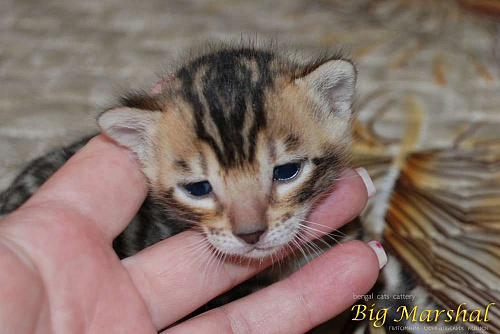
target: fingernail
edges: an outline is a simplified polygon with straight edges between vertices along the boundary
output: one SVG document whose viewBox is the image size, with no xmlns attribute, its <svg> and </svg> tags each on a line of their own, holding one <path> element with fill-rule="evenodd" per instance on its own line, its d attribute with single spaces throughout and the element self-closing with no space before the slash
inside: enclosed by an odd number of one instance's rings
<svg viewBox="0 0 500 334">
<path fill-rule="evenodd" d="M 379 269 L 381 270 L 387 263 L 387 256 L 380 242 L 373 240 L 375 241 L 371 241 L 367 242 L 367 245 L 371 247 L 374 251 L 378 259 L 379 265 Z"/>
<path fill-rule="evenodd" d="M 356 168 L 355 170 L 362 179 L 364 183 L 367 190 L 368 196 L 368 198 L 372 198 L 376 193 L 375 185 L 374 184 L 370 176 L 365 168 L 359 167 L 361 168 Z"/>
</svg>

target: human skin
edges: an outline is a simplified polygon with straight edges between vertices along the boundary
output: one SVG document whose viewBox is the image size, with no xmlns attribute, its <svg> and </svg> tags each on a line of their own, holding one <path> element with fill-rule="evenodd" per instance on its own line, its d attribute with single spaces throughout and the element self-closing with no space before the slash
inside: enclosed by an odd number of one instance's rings
<svg viewBox="0 0 500 334">
<path fill-rule="evenodd" d="M 44 184 L 34 196 L 19 209 L 0 221 L 0 322 L 3 333 L 156 333 L 266 267 L 258 263 L 241 264 L 229 261 L 219 264 L 217 270 L 207 270 L 186 260 L 185 246 L 202 240 L 203 236 L 198 232 L 190 230 L 163 241 L 128 258 L 119 260 L 112 247 L 112 241 L 127 225 L 139 209 L 147 194 L 146 181 L 131 153 L 100 134 L 93 139 Z M 277 332 L 302 333 L 339 314 L 355 302 L 352 296 L 366 293 L 374 284 L 379 272 L 379 260 L 371 247 L 361 241 L 350 241 L 329 250 L 286 279 L 241 299 L 210 311 L 168 329 L 166 333 L 192 333 L 203 329 L 203 333 L 272 333 Z M 367 189 L 362 179 L 355 171 L 347 170 L 332 192 L 310 216 L 309 220 L 323 224 L 322 231 L 337 229 L 358 215 L 366 204 L 368 197 Z"/>
</svg>

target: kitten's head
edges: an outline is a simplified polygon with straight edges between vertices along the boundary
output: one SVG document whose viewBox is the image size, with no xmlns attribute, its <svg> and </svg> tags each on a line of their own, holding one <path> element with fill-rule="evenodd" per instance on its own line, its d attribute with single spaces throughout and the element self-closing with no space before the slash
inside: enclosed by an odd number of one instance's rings
<svg viewBox="0 0 500 334">
<path fill-rule="evenodd" d="M 295 238 L 300 226 L 314 202 L 332 186 L 346 162 L 350 146 L 350 134 L 351 108 L 356 80 L 356 70 L 352 63 L 339 57 L 326 58 L 305 64 L 299 64 L 286 59 L 273 52 L 248 48 L 225 48 L 201 56 L 188 63 L 158 85 L 150 93 L 129 95 L 123 98 L 120 106 L 104 112 L 98 120 L 103 132 L 136 154 L 150 183 L 152 197 L 183 221 L 201 227 L 212 245 L 223 253 L 258 258 L 267 256 L 281 249 Z"/>
</svg>

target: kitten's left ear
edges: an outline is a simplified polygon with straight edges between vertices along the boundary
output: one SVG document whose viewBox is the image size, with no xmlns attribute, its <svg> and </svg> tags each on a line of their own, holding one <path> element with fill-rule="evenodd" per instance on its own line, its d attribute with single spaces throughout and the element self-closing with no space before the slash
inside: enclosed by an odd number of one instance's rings
<svg viewBox="0 0 500 334">
<path fill-rule="evenodd" d="M 145 159 L 152 136 L 156 128 L 156 122 L 161 118 L 162 113 L 158 111 L 154 111 L 125 107 L 119 107 L 103 112 L 98 118 L 98 124 L 104 134 L 113 139 L 119 144 L 128 148 L 136 154 L 137 158 L 141 161 Z"/>
<path fill-rule="evenodd" d="M 355 90 L 357 74 L 355 66 L 350 61 L 344 60 L 330 60 L 319 66 L 311 72 L 304 76 L 296 79 L 296 83 L 300 86 L 307 87 L 313 94 L 319 98 L 321 102 L 329 107 L 330 111 L 336 114 L 347 118 L 351 117 L 351 107 L 355 94 Z"/>
</svg>

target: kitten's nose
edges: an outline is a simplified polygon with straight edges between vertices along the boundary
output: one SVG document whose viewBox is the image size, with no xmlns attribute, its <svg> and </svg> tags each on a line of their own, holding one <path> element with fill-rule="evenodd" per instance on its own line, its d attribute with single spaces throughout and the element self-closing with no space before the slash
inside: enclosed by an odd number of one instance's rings
<svg viewBox="0 0 500 334">
<path fill-rule="evenodd" d="M 252 245 L 257 243 L 262 235 L 263 234 L 265 233 L 266 229 L 260 229 L 251 233 L 235 233 L 235 235 L 239 238 L 243 240 L 247 243 Z"/>
</svg>

